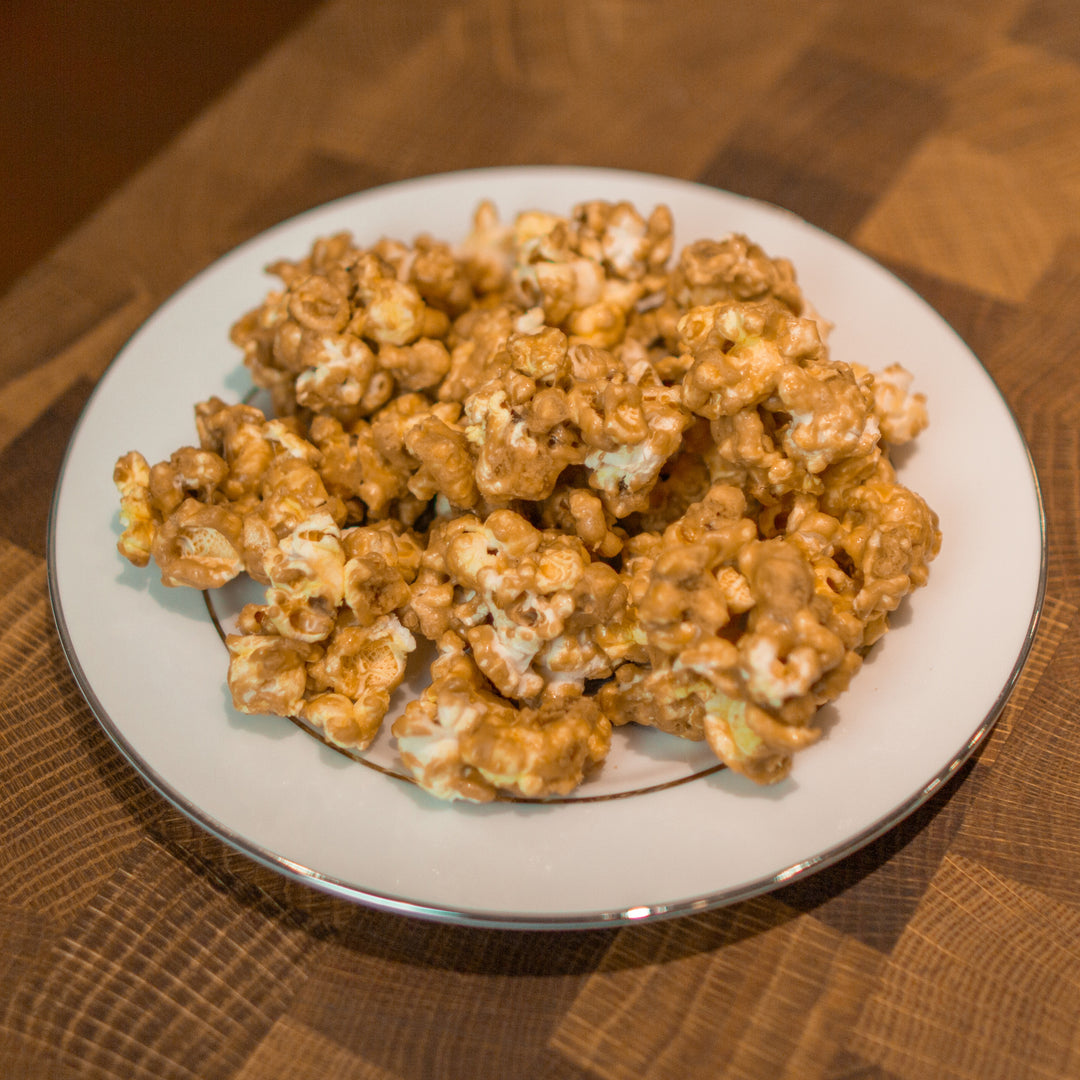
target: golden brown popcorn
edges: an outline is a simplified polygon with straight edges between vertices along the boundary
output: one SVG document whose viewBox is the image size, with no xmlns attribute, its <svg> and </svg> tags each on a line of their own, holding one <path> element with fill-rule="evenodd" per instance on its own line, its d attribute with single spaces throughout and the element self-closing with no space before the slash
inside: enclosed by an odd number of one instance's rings
<svg viewBox="0 0 1080 1080">
<path fill-rule="evenodd" d="M 739 569 L 748 582 L 755 602 L 749 613 L 746 632 L 739 638 L 740 668 L 748 697 L 756 704 L 782 711 L 790 700 L 806 696 L 823 674 L 840 663 L 846 651 L 842 640 L 825 625 L 829 612 L 821 610 L 812 569 L 799 549 L 782 538 L 748 544 L 739 557 Z"/>
<path fill-rule="evenodd" d="M 667 206 L 656 206 L 646 221 L 633 205 L 625 201 L 616 203 L 594 200 L 577 205 L 573 210 L 574 246 L 586 257 L 604 265 L 608 272 L 620 278 L 635 281 L 663 271 L 673 253 L 673 219 Z"/>
<path fill-rule="evenodd" d="M 774 783 L 789 773 L 793 752 L 812 744 L 820 737 L 819 729 L 782 725 L 757 706 L 725 693 L 715 685 L 717 672 L 730 665 L 731 644 L 719 638 L 712 651 L 721 655 L 698 659 L 690 665 L 647 667 L 627 664 L 618 670 L 614 680 L 602 687 L 596 699 L 613 724 L 639 723 L 693 741 L 706 740 L 721 763 L 759 783 Z M 711 678 L 705 678 L 698 671 L 709 670 Z"/>
<path fill-rule="evenodd" d="M 426 501 L 437 495 L 444 497 L 454 508 L 471 509 L 477 502 L 479 495 L 475 477 L 475 466 L 466 432 L 448 417 L 444 419 L 433 411 L 411 425 L 405 437 L 405 447 L 421 464 L 408 483 L 409 491 L 419 499 Z"/>
<path fill-rule="evenodd" d="M 376 369 L 376 358 L 371 349 L 360 339 L 350 334 L 324 333 L 312 339 L 304 350 L 306 365 L 296 378 L 294 388 L 297 404 L 316 413 L 339 417 L 346 421 L 365 415 L 365 406 L 371 402 L 367 395 Z"/>
<path fill-rule="evenodd" d="M 420 569 L 410 591 L 410 596 L 402 615 L 402 621 L 409 629 L 419 633 L 428 640 L 436 641 L 450 629 L 455 590 L 455 584 L 442 569 L 442 560 L 440 554 L 437 567 L 429 565 L 428 553 L 425 552 L 424 564 Z"/>
<path fill-rule="evenodd" d="M 331 235 L 316 238 L 309 252 L 298 260 L 279 259 L 268 267 L 268 271 L 281 279 L 287 286 L 314 273 L 322 273 L 331 272 L 340 265 L 348 265 L 358 253 L 351 234 L 345 230 Z"/>
<path fill-rule="evenodd" d="M 771 531 L 788 526 L 786 536 L 759 541 L 757 520 L 744 516 L 749 507 L 740 489 L 718 484 L 660 537 L 635 536 L 627 546 L 624 570 L 637 623 L 652 647 L 651 663 L 624 665 L 598 697 L 608 717 L 627 717 L 688 738 L 704 735 L 725 764 L 765 782 L 785 776 L 793 751 L 817 739 L 810 722 L 818 707 L 844 690 L 861 661 L 860 652 L 877 628 L 855 615 L 856 582 L 847 578 L 831 557 L 850 535 L 839 521 L 815 507 L 811 496 L 799 496 L 786 510 L 761 516 Z M 917 533 L 919 517 L 908 508 L 897 513 Z M 876 522 L 881 512 L 875 507 L 870 513 Z"/>
<path fill-rule="evenodd" d="M 314 512 L 266 552 L 263 561 L 263 570 L 269 582 L 266 594 L 266 621 L 273 631 L 285 637 L 308 642 L 322 641 L 333 631 L 339 606 L 344 600 L 345 580 L 344 576 L 345 558 L 337 522 L 325 510 Z"/>
<path fill-rule="evenodd" d="M 820 738 L 820 730 L 812 727 L 790 725 L 779 722 L 762 709 L 752 703 L 717 692 L 710 700 L 704 716 L 704 734 L 710 748 L 726 766 L 760 784 L 776 783 L 789 774 L 794 753 L 811 745 Z"/>
<path fill-rule="evenodd" d="M 712 481 L 740 487 L 751 497 L 767 506 L 794 492 L 821 493 L 826 485 L 822 479 L 811 475 L 799 463 L 785 456 L 782 447 L 777 445 L 774 419 L 766 410 L 748 407 L 730 416 L 721 417 L 711 422 L 710 429 L 715 442 L 704 455 Z"/>
<path fill-rule="evenodd" d="M 453 318 L 471 308 L 476 300 L 472 273 L 449 244 L 427 235 L 417 236 L 407 260 L 408 279 L 417 289 L 425 303 Z"/>
<path fill-rule="evenodd" d="M 450 370 L 439 387 L 437 396 L 440 401 L 464 402 L 467 397 L 506 371 L 511 361 L 505 347 L 507 340 L 514 331 L 520 309 L 508 304 L 498 304 L 473 309 L 463 314 L 455 321 L 447 338 L 451 356 Z"/>
<path fill-rule="evenodd" d="M 369 515 L 377 518 L 385 516 L 392 502 L 406 492 L 408 470 L 395 467 L 381 452 L 370 424 L 359 420 L 346 431 L 337 421 L 327 417 L 316 417 L 312 424 L 310 437 L 324 455 L 319 471 L 328 492 L 342 499 L 346 506 L 353 504 L 353 518 L 358 519 L 363 512 L 355 503 L 361 502 Z"/>
<path fill-rule="evenodd" d="M 678 325 L 682 347 L 695 358 L 683 380 L 683 402 L 698 415 L 711 419 L 732 415 L 742 409 L 762 403 L 776 392 L 781 372 L 823 357 L 824 347 L 814 322 L 799 319 L 776 302 L 766 301 L 758 304 L 727 302 L 691 309 L 680 321 Z"/>
<path fill-rule="evenodd" d="M 343 570 L 345 602 L 360 626 L 369 626 L 380 617 L 404 608 L 411 596 L 409 585 L 415 580 L 423 553 L 419 541 L 410 533 L 389 521 L 376 525 L 349 529 L 341 536 L 346 559 Z"/>
<path fill-rule="evenodd" d="M 413 581 L 421 565 L 424 553 L 424 539 L 396 520 L 388 519 L 361 527 L 352 527 L 343 531 L 342 542 L 347 560 L 364 556 L 377 556 L 396 568 L 407 582 Z"/>
<path fill-rule="evenodd" d="M 361 295 L 365 303 L 362 325 L 364 335 L 378 343 L 400 346 L 412 343 L 433 329 L 425 317 L 427 312 L 423 299 L 415 287 L 392 278 L 387 278 L 372 282 L 364 288 Z"/>
<path fill-rule="evenodd" d="M 650 494 L 666 464 L 679 450 L 684 432 L 693 422 L 693 417 L 682 405 L 678 391 L 663 385 L 648 369 L 642 373 L 639 383 L 613 384 L 600 388 L 594 384 L 581 390 L 573 407 L 573 416 L 588 428 L 593 441 L 585 454 L 583 463 L 588 470 L 588 484 L 600 494 L 606 508 L 618 519 L 648 508 Z"/>
<path fill-rule="evenodd" d="M 420 786 L 440 798 L 487 802 L 501 792 L 533 798 L 570 793 L 608 755 L 612 726 L 593 699 L 578 697 L 571 701 L 561 700 L 557 710 L 515 707 L 493 691 L 466 652 L 461 638 L 451 634 L 440 639 L 440 655 L 432 667 L 432 682 L 419 699 L 409 703 L 392 727 L 403 761 Z"/>
<path fill-rule="evenodd" d="M 659 535 L 639 534 L 626 545 L 623 573 L 633 605 L 637 630 L 653 650 L 657 663 L 665 656 L 674 658 L 716 637 L 734 617 L 752 608 L 754 601 L 746 581 L 735 565 L 740 554 L 757 536 L 757 522 L 745 516 L 748 505 L 740 489 L 718 484 Z"/>
<path fill-rule="evenodd" d="M 430 338 L 422 338 L 408 346 L 384 345 L 379 351 L 378 362 L 382 368 L 391 373 L 397 386 L 405 392 L 428 390 L 438 387 L 451 368 L 450 353 L 443 342 Z"/>
<path fill-rule="evenodd" d="M 602 686 L 597 694 L 597 702 L 615 727 L 633 723 L 657 729 L 680 738 L 696 741 L 704 740 L 705 703 L 715 689 L 689 669 L 655 668 L 649 665 L 628 663 L 618 668 L 613 678 Z"/>
<path fill-rule="evenodd" d="M 431 414 L 433 406 L 427 397 L 419 393 L 409 393 L 396 396 L 371 418 L 371 435 L 378 450 L 391 467 L 407 480 L 416 467 L 416 460 L 406 447 L 406 438 L 413 424 Z"/>
<path fill-rule="evenodd" d="M 171 515 L 185 499 L 190 497 L 205 503 L 211 501 L 213 495 L 230 471 L 225 461 L 216 453 L 191 447 L 182 447 L 171 455 L 169 461 L 156 463 L 150 470 L 149 485 L 151 500 L 155 509 L 164 516 Z"/>
<path fill-rule="evenodd" d="M 878 419 L 882 437 L 888 444 L 901 445 L 913 440 L 929 423 L 925 394 L 911 392 L 913 377 L 902 365 L 894 363 L 873 375 L 872 389 L 875 415 Z M 861 377 L 862 371 L 853 364 L 856 375 Z"/>
<path fill-rule="evenodd" d="M 494 204 L 489 200 L 483 200 L 475 210 L 469 234 L 457 249 L 457 254 L 477 293 L 482 295 L 500 291 L 508 282 L 512 266 L 512 228 L 501 222 Z"/>
<path fill-rule="evenodd" d="M 790 366 L 778 378 L 776 393 L 780 413 L 791 417 L 779 430 L 782 445 L 788 457 L 799 462 L 809 474 L 818 474 L 836 461 L 866 457 L 876 452 L 880 434 L 871 398 L 856 381 L 849 368 L 829 362 L 817 361 L 804 367 Z"/>
<path fill-rule="evenodd" d="M 862 586 L 855 599 L 854 610 L 859 617 L 867 620 L 896 609 L 902 597 L 928 580 L 930 562 L 939 552 L 941 537 L 937 516 L 918 495 L 897 483 L 891 465 L 882 459 L 874 476 L 848 494 L 843 519 L 845 533 L 841 545 L 861 575 Z"/>
<path fill-rule="evenodd" d="M 361 445 L 361 436 L 354 431 L 348 430 L 334 417 L 318 415 L 311 420 L 308 437 L 321 454 L 318 472 L 329 498 L 339 500 L 345 509 L 345 522 L 362 521 L 365 515 L 365 489 L 372 500 L 378 502 L 372 495 L 379 473 L 376 453 L 373 448 L 366 451 Z M 388 469 L 383 477 L 391 487 L 395 485 L 396 477 Z M 361 430 L 368 430 L 362 421 L 357 423 Z"/>
<path fill-rule="evenodd" d="M 263 477 L 275 452 L 274 446 L 265 434 L 266 417 L 258 408 L 245 404 L 227 405 L 216 397 L 196 405 L 196 424 L 202 449 L 220 454 L 228 465 L 228 474 L 219 486 L 223 495 L 231 502 L 238 502 L 260 491 Z"/>
<path fill-rule="evenodd" d="M 394 368 L 400 368 L 411 386 L 435 385 L 441 376 L 431 375 L 431 365 L 446 367 L 447 359 L 432 347 L 450 330 L 451 315 L 467 308 L 472 292 L 465 270 L 455 267 L 448 246 L 421 239 L 414 250 L 386 241 L 367 251 L 357 249 L 347 234 L 341 234 L 299 263 L 281 262 L 270 268 L 280 276 L 286 288 L 270 293 L 262 305 L 235 322 L 231 337 L 244 351 L 245 362 L 256 384 L 270 391 L 276 414 L 290 415 L 304 408 L 349 422 L 372 413 L 390 400 L 395 391 Z M 412 346 L 422 341 L 419 356 L 390 353 L 384 366 L 378 358 L 379 350 Z M 424 301 L 427 294 L 436 306 Z"/>
<path fill-rule="evenodd" d="M 288 716 L 297 715 L 301 709 L 307 682 L 306 663 L 321 655 L 321 648 L 311 644 L 270 634 L 251 633 L 227 636 L 226 643 L 230 656 L 228 683 L 235 709 L 243 713 Z"/>
<path fill-rule="evenodd" d="M 431 530 L 425 563 L 430 575 L 421 574 L 412 602 L 416 620 L 426 613 L 431 623 L 453 629 L 469 642 L 475 663 L 503 695 L 518 700 L 538 699 L 553 682 L 581 690 L 588 679 L 608 677 L 614 662 L 595 638 L 605 624 L 624 619 L 628 596 L 618 574 L 608 565 L 593 563 L 580 540 L 552 530 L 540 531 L 511 510 L 496 510 L 484 520 L 470 514 L 437 521 Z M 448 581 L 454 586 L 452 603 L 443 617 L 430 609 L 416 611 L 417 602 Z M 442 601 L 447 593 L 435 594 Z"/>
<path fill-rule="evenodd" d="M 585 258 L 568 257 L 567 261 L 538 261 L 531 264 L 526 272 L 522 268 L 519 286 L 524 306 L 542 308 L 546 324 L 557 327 L 568 322 L 573 315 L 599 304 L 604 294 L 605 275 L 602 266 Z"/>
<path fill-rule="evenodd" d="M 528 413 L 500 381 L 492 381 L 483 389 L 469 396 L 465 403 L 465 433 L 476 452 L 475 482 L 480 494 L 495 502 L 516 499 L 539 501 L 550 496 L 564 468 L 583 459 L 582 449 L 566 424 L 557 425 L 544 434 L 535 434 L 531 431 Z"/>
<path fill-rule="evenodd" d="M 367 749 L 377 733 L 389 707 L 391 696 L 403 679 L 408 656 L 415 647 L 415 639 L 393 614 L 385 614 L 367 626 L 339 625 L 325 644 L 325 652 L 307 666 L 308 692 L 299 715 L 324 733 L 328 740 L 338 745 L 359 750 Z"/>
<path fill-rule="evenodd" d="M 312 331 L 318 334 L 336 334 L 343 330 L 351 319 L 351 307 L 346 289 L 323 276 L 313 274 L 288 284 L 287 309 L 292 319 L 304 330 Z"/>
<path fill-rule="evenodd" d="M 649 491 L 647 507 L 623 520 L 623 526 L 630 532 L 660 532 L 685 513 L 690 506 L 704 497 L 712 483 L 705 455 L 713 445 L 709 422 L 699 418 L 685 432 L 679 448 L 663 465 L 655 483 Z"/>
<path fill-rule="evenodd" d="M 596 494 L 586 488 L 568 486 L 558 488 L 541 504 L 539 519 L 544 528 L 553 528 L 579 537 L 591 554 L 607 558 L 615 557 L 623 548 L 623 538 L 619 531 L 615 531 L 615 518 Z"/>
<path fill-rule="evenodd" d="M 732 234 L 720 240 L 702 239 L 688 245 L 681 253 L 672 274 L 671 293 L 684 309 L 729 301 L 754 301 L 773 298 L 796 315 L 803 314 L 804 302 L 790 260 L 770 258 L 759 245 L 740 234 Z"/>
<path fill-rule="evenodd" d="M 161 581 L 167 586 L 188 586 L 199 589 L 217 588 L 239 575 L 245 569 L 241 537 L 243 525 L 241 517 L 223 505 L 206 505 L 193 498 L 186 498 L 156 531 L 151 548 L 152 555 L 161 572 Z"/>
<path fill-rule="evenodd" d="M 266 296 L 262 305 L 249 312 L 234 323 L 230 332 L 230 340 L 242 349 L 244 362 L 255 385 L 269 391 L 275 413 L 280 416 L 290 415 L 297 410 L 293 386 L 296 372 L 288 367 L 288 358 L 295 355 L 300 328 L 289 317 L 285 291 L 273 291 Z"/>
<path fill-rule="evenodd" d="M 674 657 L 685 649 L 697 644 L 705 637 L 715 636 L 728 622 L 730 617 L 725 594 L 717 579 L 714 554 L 706 544 L 683 544 L 665 548 L 653 564 L 647 590 L 638 602 L 638 619 L 650 645 Z"/>
<path fill-rule="evenodd" d="M 136 566 L 145 567 L 149 562 L 153 541 L 161 519 L 153 508 L 150 491 L 150 468 L 145 458 L 138 451 L 132 451 L 119 458 L 115 466 L 113 478 L 121 499 L 120 518 L 123 530 L 117 546 L 121 554 Z"/>
<path fill-rule="evenodd" d="M 441 797 L 486 801 L 502 793 L 539 798 L 571 792 L 607 754 L 612 726 L 636 723 L 708 744 L 721 762 L 763 784 L 786 776 L 793 753 L 816 740 L 815 713 L 844 690 L 904 596 L 924 584 L 942 538 L 934 511 L 895 478 L 888 447 L 911 440 L 926 424 L 925 400 L 899 364 L 877 373 L 829 357 L 826 324 L 804 298 L 791 265 L 739 234 L 693 242 L 674 256 L 672 216 L 665 206 L 645 215 L 629 203 L 592 200 L 564 215 L 527 209 L 504 225 L 490 202 L 478 206 L 469 235 L 458 248 L 428 235 L 361 246 L 346 232 L 318 239 L 304 257 L 269 267 L 281 283 L 231 328 L 255 384 L 269 392 L 274 415 L 212 397 L 195 407 L 198 447 L 185 446 L 152 467 L 133 450 L 113 470 L 121 504 L 120 552 L 137 566 L 156 559 L 166 584 L 213 588 L 244 572 L 266 587 L 264 603 L 246 605 L 229 640 L 229 684 L 238 710 L 298 717 L 336 745 L 363 751 L 377 732 L 419 636 L 440 644 L 430 686 L 393 725 L 402 759 L 422 787 Z"/>
<path fill-rule="evenodd" d="M 647 223 L 629 203 L 610 204 L 599 201 L 578 206 L 570 219 L 539 211 L 526 211 L 516 217 L 511 232 L 511 297 L 523 308 L 537 313 L 544 324 L 565 330 L 574 341 L 604 347 L 620 345 L 640 303 L 664 285 L 663 266 L 671 251 L 671 218 L 665 206 L 656 208 Z M 520 329 L 537 329 L 523 324 Z"/>
<path fill-rule="evenodd" d="M 252 512 L 263 518 L 276 537 L 280 539 L 292 532 L 313 513 L 325 509 L 340 525 L 345 513 L 341 500 L 331 497 L 316 467 L 303 458 L 279 453 L 271 461 L 263 478 L 260 504 Z"/>
</svg>

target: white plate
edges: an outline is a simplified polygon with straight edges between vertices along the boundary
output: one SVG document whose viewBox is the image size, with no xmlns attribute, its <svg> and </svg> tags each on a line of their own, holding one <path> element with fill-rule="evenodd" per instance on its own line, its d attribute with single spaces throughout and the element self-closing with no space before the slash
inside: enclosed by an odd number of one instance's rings
<svg viewBox="0 0 1080 1080">
<path fill-rule="evenodd" d="M 1044 575 L 1044 530 L 1038 486 L 1022 436 L 992 380 L 963 342 L 926 303 L 876 263 L 783 210 L 692 183 L 617 171 L 559 167 L 494 169 L 417 179 L 349 197 L 305 213 L 249 241 L 187 284 L 140 329 L 104 375 L 81 418 L 65 459 L 50 522 L 49 573 L 55 616 L 74 675 L 105 730 L 138 771 L 191 819 L 257 860 L 333 893 L 387 910 L 475 925 L 557 928 L 672 916 L 753 896 L 845 856 L 895 824 L 936 790 L 984 738 L 1005 701 L 1029 647 L 1041 605 Z M 914 594 L 837 706 L 826 737 L 797 757 L 791 779 L 764 790 L 725 770 L 669 785 L 708 766 L 677 740 L 651 736 L 621 749 L 582 796 L 608 795 L 543 805 L 506 802 L 480 806 L 440 803 L 399 778 L 355 764 L 281 718 L 244 717 L 232 710 L 225 684 L 226 654 L 200 593 L 161 588 L 154 568 L 138 572 L 117 555 L 117 497 L 110 477 L 116 457 L 137 448 L 153 463 L 194 438 L 192 404 L 213 394 L 235 401 L 251 388 L 227 330 L 273 286 L 263 267 L 281 256 L 299 257 L 316 237 L 348 228 L 364 244 L 386 235 L 409 241 L 423 230 L 450 241 L 464 235 L 478 200 L 491 196 L 504 218 L 534 206 L 564 213 L 584 198 L 629 199 L 645 211 L 664 201 L 674 212 L 679 243 L 738 230 L 793 261 L 807 297 L 834 323 L 833 356 L 877 369 L 902 361 L 930 400 L 931 426 L 899 461 L 903 479 L 939 512 L 945 542 L 926 588 Z M 612 798 L 658 783 L 660 790 Z"/>
</svg>

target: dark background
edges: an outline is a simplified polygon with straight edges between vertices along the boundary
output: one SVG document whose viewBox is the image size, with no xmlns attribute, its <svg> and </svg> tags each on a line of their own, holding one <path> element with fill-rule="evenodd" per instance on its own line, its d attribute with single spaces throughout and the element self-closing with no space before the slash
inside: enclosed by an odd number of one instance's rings
<svg viewBox="0 0 1080 1080">
<path fill-rule="evenodd" d="M 0 294 L 191 120 L 200 110 L 319 5 L 319 0 L 149 0 L 4 0 L 0 5 L 0 236 Z"/>
</svg>

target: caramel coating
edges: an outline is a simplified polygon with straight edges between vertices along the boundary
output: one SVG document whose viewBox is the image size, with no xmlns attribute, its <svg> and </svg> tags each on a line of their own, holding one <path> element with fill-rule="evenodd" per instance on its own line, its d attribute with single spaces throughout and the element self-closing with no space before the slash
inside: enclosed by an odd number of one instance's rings
<svg viewBox="0 0 1080 1080">
<path fill-rule="evenodd" d="M 308 696 L 302 705 L 300 716 L 322 730 L 330 741 L 338 745 L 359 750 L 366 750 L 378 732 L 389 706 L 391 695 L 403 679 L 408 655 L 415 647 L 415 640 L 393 614 L 381 616 L 368 626 L 339 625 L 328 640 L 325 653 L 307 667 Z"/>
<path fill-rule="evenodd" d="M 432 666 L 432 682 L 419 699 L 410 702 L 392 727 L 404 762 L 421 787 L 440 798 L 487 802 L 502 792 L 533 798 L 570 793 L 606 757 L 611 741 L 611 725 L 592 698 L 561 699 L 556 707 L 516 707 L 493 691 L 459 637 L 448 633 L 439 642 L 439 656 Z"/>
<path fill-rule="evenodd" d="M 720 240 L 702 239 L 690 244 L 681 252 L 672 277 L 671 293 L 683 308 L 706 306 L 729 300 L 744 302 L 773 298 L 797 316 L 804 312 L 804 300 L 791 263 L 784 259 L 771 259 L 760 246 L 742 234 L 732 234 Z"/>
<path fill-rule="evenodd" d="M 120 521 L 124 529 L 117 545 L 119 552 L 135 566 L 144 567 L 149 563 L 154 537 L 160 524 L 160 517 L 154 511 L 150 491 L 150 469 L 144 456 L 135 450 L 120 457 L 115 465 L 113 478 L 120 495 Z"/>
<path fill-rule="evenodd" d="M 393 615 L 383 617 L 366 627 L 351 625 L 343 618 L 322 645 L 277 633 L 259 611 L 248 611 L 244 620 L 254 632 L 227 636 L 226 642 L 230 655 L 228 682 L 235 709 L 245 713 L 299 717 L 321 731 L 328 741 L 347 749 L 366 750 L 379 730 L 390 703 L 391 695 L 404 678 L 407 656 L 416 646 L 412 636 Z"/>
<path fill-rule="evenodd" d="M 167 517 L 156 533 L 150 550 L 160 570 L 163 584 L 170 586 L 188 586 L 199 589 L 216 588 L 235 578 L 244 568 L 241 546 L 242 520 L 236 513 L 221 505 L 206 505 L 193 498 L 187 498 Z"/>
<path fill-rule="evenodd" d="M 925 398 L 899 364 L 878 373 L 831 358 L 827 325 L 804 296 L 792 265 L 740 234 L 696 240 L 676 252 L 670 210 L 593 199 L 561 214 L 527 209 L 505 223 L 485 200 L 459 246 L 425 235 L 362 246 L 347 232 L 318 239 L 305 257 L 272 265 L 279 284 L 230 331 L 255 385 L 269 395 L 272 413 L 211 397 L 194 408 L 198 441 L 152 466 L 135 450 L 116 461 L 123 556 L 139 567 L 154 559 L 166 584 L 213 588 L 244 572 L 265 586 L 264 603 L 247 606 L 228 642 L 230 687 L 237 710 L 299 717 L 337 745 L 363 751 L 378 732 L 418 636 L 439 644 L 430 686 L 392 724 L 402 761 L 421 787 L 443 799 L 541 798 L 573 791 L 607 756 L 613 727 L 636 723 L 707 744 L 722 763 L 761 784 L 785 777 L 795 753 L 817 740 L 816 710 L 843 692 L 905 596 L 925 584 L 942 539 L 935 513 L 897 480 L 888 451 L 916 437 L 928 422 Z"/>
<path fill-rule="evenodd" d="M 319 655 L 315 647 L 283 637 L 256 633 L 227 636 L 226 643 L 230 656 L 228 683 L 235 708 L 242 713 L 288 716 L 297 714 L 302 707 L 307 678 L 305 661 Z"/>
<path fill-rule="evenodd" d="M 586 680 L 606 677 L 612 670 L 611 659 L 595 639 L 596 627 L 625 613 L 626 591 L 615 571 L 604 563 L 593 562 L 581 540 L 553 530 L 539 530 L 514 511 L 501 508 L 482 521 L 473 514 L 438 520 L 431 530 L 424 562 L 427 572 L 422 591 L 450 584 L 452 601 L 439 630 L 451 629 L 467 640 L 478 668 L 505 698 L 524 701 L 582 691 Z"/>
</svg>

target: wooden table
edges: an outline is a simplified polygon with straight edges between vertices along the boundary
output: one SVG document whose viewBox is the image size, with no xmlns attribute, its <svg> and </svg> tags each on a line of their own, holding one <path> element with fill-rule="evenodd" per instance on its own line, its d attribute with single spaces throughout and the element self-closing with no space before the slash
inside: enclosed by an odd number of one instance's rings
<svg viewBox="0 0 1080 1080">
<path fill-rule="evenodd" d="M 712 5 L 681 0 L 371 4 L 331 0 L 251 70 L 0 300 L 0 1075 L 16 1078 L 278 1078 L 618 1080 L 641 1077 L 933 1078 L 1076 1077 L 1080 1074 L 1080 663 L 1078 646 L 1080 446 L 1080 27 L 1068 0 L 949 0 L 935 5 L 861 0 Z M 1020 420 L 1044 488 L 1049 558 L 1044 616 L 1025 668 L 992 736 L 944 789 L 902 824 L 839 865 L 762 897 L 692 917 L 618 929 L 553 933 L 454 928 L 353 907 L 261 868 L 201 831 L 144 784 L 101 731 L 70 676 L 52 621 L 46 587 L 46 521 L 63 449 L 90 390 L 128 336 L 174 290 L 221 253 L 278 220 L 328 198 L 411 176 L 477 166 L 543 162 L 609 165 L 694 179 L 782 204 L 874 256 L 930 300 L 980 356 Z"/>
</svg>

